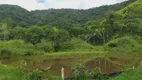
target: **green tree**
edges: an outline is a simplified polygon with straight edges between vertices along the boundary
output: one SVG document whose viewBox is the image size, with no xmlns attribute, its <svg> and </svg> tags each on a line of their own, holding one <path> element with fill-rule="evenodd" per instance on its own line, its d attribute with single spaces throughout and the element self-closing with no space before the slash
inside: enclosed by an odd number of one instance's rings
<svg viewBox="0 0 142 80">
<path fill-rule="evenodd" d="M 10 30 L 10 34 L 11 32 L 10 37 L 12 39 L 24 39 L 25 35 L 25 33 L 27 29 L 19 26 L 18 26 L 14 28 L 11 28 Z"/>
<path fill-rule="evenodd" d="M 3 41 L 8 40 L 10 33 L 8 29 L 7 24 L 2 24 L 2 26 L 0 28 L 0 33 Z"/>
<path fill-rule="evenodd" d="M 44 34 L 42 29 L 40 27 L 36 26 L 32 26 L 28 28 L 27 29 L 25 33 L 25 41 L 28 42 L 32 42 L 30 43 L 35 44 L 40 43 L 43 37 L 43 33 Z"/>
</svg>

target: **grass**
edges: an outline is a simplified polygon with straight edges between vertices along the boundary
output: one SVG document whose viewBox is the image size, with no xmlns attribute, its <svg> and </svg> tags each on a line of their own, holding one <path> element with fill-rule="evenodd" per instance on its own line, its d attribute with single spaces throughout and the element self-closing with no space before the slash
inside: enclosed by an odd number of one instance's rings
<svg viewBox="0 0 142 80">
<path fill-rule="evenodd" d="M 0 55 L 2 56 L 6 54 L 7 52 L 10 53 L 6 56 L 17 56 L 22 55 L 20 56 L 29 55 L 37 55 L 44 54 L 44 52 L 42 51 L 37 50 L 33 47 L 35 46 L 29 43 L 26 43 L 22 40 L 11 40 L 9 41 L 0 41 Z"/>
<path fill-rule="evenodd" d="M 114 52 L 128 53 L 132 53 L 133 51 L 133 53 L 138 52 L 142 52 L 141 48 L 142 48 L 141 42 L 142 44 L 141 37 L 139 36 L 134 36 L 136 37 L 129 36 L 125 36 L 120 38 L 119 38 L 111 40 L 111 41 L 105 44 L 104 49 L 104 50 Z"/>
<path fill-rule="evenodd" d="M 71 38 L 71 40 L 67 41 L 63 43 L 62 42 L 62 47 L 65 49 L 77 49 L 75 48 L 82 49 L 80 48 L 85 49 L 92 49 L 92 45 L 87 43 L 81 39 L 77 38 Z"/>
<path fill-rule="evenodd" d="M 133 37 L 129 36 L 125 37 L 123 37 L 115 39 L 107 43 L 103 46 L 93 46 L 93 48 L 81 49 L 82 48 L 77 49 L 73 49 L 66 51 L 55 52 L 47 53 L 43 55 L 22 56 L 18 57 L 19 56 L 13 56 L 10 58 L 6 60 L 7 59 L 3 58 L 0 60 L 2 63 L 7 65 L 19 67 L 19 62 L 22 61 L 27 62 L 26 70 L 25 72 L 33 71 L 33 70 L 37 69 L 41 70 L 47 68 L 51 66 L 53 67 L 53 69 L 48 71 L 49 72 L 42 73 L 42 77 L 60 76 L 60 71 L 56 73 L 56 72 L 57 71 L 53 72 L 57 67 L 57 70 L 61 66 L 59 65 L 67 67 L 67 69 L 71 69 L 71 67 L 77 64 L 81 63 L 85 64 L 89 61 L 95 61 L 97 57 L 108 61 L 112 63 L 117 64 L 123 67 L 124 68 L 128 67 L 128 68 L 139 65 L 140 62 L 142 57 L 141 52 L 141 44 L 142 42 L 140 37 L 138 36 Z M 5 42 L 0 42 L 1 45 L 0 46 L 3 47 L 3 46 L 7 48 L 8 48 L 9 51 L 16 49 L 17 53 L 21 54 L 25 54 L 24 53 L 20 53 L 18 52 L 18 48 L 20 51 L 21 48 L 26 50 L 28 48 L 24 47 L 28 45 L 26 44 L 21 41 L 19 43 L 19 48 L 15 45 L 13 45 L 13 42 L 15 41 L 7 41 Z M 17 74 L 18 72 L 17 69 L 14 69 L 16 72 L 13 71 L 12 76 L 18 75 Z M 24 77 L 24 75 L 28 77 L 28 75 L 25 75 L 23 72 L 19 71 L 19 74 Z M 116 45 L 114 46 L 110 46 L 110 44 Z M 10 45 L 10 47 L 6 46 L 9 45 Z M 7 76 L 9 76 L 7 72 Z M 12 69 L 14 68 L 9 68 Z M 2 73 L 1 75 L 3 76 Z M 35 51 L 36 53 L 36 50 Z"/>
<path fill-rule="evenodd" d="M 0 80 L 30 80 L 30 77 L 23 72 L 17 69 L 10 67 L 9 67 L 5 65 L 0 64 Z"/>
<path fill-rule="evenodd" d="M 135 69 L 131 69 L 126 71 L 119 75 L 115 77 L 110 79 L 111 80 L 142 80 L 142 68 L 137 68 Z"/>
</svg>

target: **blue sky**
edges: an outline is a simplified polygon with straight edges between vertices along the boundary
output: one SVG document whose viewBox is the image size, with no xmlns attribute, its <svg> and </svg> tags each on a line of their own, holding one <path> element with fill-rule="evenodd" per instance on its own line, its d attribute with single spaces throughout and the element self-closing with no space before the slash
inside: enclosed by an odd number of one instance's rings
<svg viewBox="0 0 142 80">
<path fill-rule="evenodd" d="M 44 3 L 46 1 L 44 0 L 36 0 L 38 4 L 39 3 Z"/>
<path fill-rule="evenodd" d="M 58 9 L 65 8 L 80 9 L 86 9 L 94 7 L 98 7 L 99 6 L 113 4 L 124 1 L 125 0 L 0 0 L 0 4 L 7 4 L 18 5 L 28 10 L 32 10 L 41 9 L 39 10 L 53 8 Z"/>
</svg>

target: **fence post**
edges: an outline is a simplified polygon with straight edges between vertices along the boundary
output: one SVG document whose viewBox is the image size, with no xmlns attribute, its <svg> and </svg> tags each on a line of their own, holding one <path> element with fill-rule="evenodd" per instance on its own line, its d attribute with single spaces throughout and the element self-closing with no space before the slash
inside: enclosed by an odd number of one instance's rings
<svg viewBox="0 0 142 80">
<path fill-rule="evenodd" d="M 64 68 L 62 66 L 61 70 L 61 74 L 62 80 L 64 80 L 65 76 L 64 78 Z"/>
</svg>

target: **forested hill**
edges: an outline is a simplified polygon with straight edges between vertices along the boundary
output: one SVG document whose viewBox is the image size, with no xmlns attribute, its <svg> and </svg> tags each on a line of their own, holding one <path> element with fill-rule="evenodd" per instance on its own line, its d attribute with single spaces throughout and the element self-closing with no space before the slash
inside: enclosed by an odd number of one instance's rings
<svg viewBox="0 0 142 80">
<path fill-rule="evenodd" d="M 29 13 L 27 10 L 16 5 L 0 5 L 0 23 L 5 23 L 9 25 L 9 27 L 15 27 L 17 25 L 22 23 L 23 22 L 27 22 L 28 21 L 28 17 Z"/>
<path fill-rule="evenodd" d="M 1 42 L 0 45 L 4 46 L 0 46 L 0 50 L 3 49 L 11 49 L 8 51 L 13 51 L 14 48 L 15 50 L 16 51 L 12 53 L 20 52 L 18 51 L 20 47 L 21 48 L 21 52 L 26 50 L 32 51 L 36 50 L 46 52 L 60 51 L 78 49 L 94 49 L 94 46 L 101 45 L 113 47 L 118 47 L 118 49 L 122 48 L 123 50 L 129 48 L 129 50 L 137 49 L 141 50 L 142 44 L 141 46 L 142 34 L 142 0 L 130 0 L 125 2 L 116 4 L 114 5 L 98 7 L 99 8 L 94 8 L 86 10 L 61 9 L 38 10 L 34 11 L 28 11 L 20 7 L 12 5 L 1 5 L 0 8 L 0 38 Z M 6 44 L 10 46 L 6 47 L 5 47 L 5 43 Z M 20 54 L 25 54 L 25 52 L 24 52 Z M 33 53 L 35 52 L 30 52 Z"/>
<path fill-rule="evenodd" d="M 125 7 L 131 3 L 135 1 L 136 0 L 130 0 L 125 2 L 112 5 L 108 5 L 95 8 L 87 9 L 88 10 L 83 10 L 65 9 L 56 9 L 42 10 L 30 11 L 30 12 L 26 10 L 25 9 L 15 5 L 0 5 L 0 23 L 8 23 L 6 24 L 10 27 L 15 27 L 19 25 L 20 26 L 25 27 L 33 25 L 41 25 L 39 26 L 47 25 L 63 27 L 65 26 L 78 25 L 83 24 L 90 20 L 94 20 L 107 15 L 111 13 L 119 10 Z"/>
</svg>

